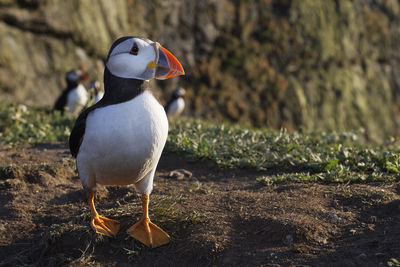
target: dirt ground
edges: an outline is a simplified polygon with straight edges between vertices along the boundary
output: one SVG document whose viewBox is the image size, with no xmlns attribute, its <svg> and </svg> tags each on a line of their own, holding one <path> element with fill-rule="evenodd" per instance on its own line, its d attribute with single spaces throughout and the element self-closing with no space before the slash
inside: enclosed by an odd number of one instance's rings
<svg viewBox="0 0 400 267">
<path fill-rule="evenodd" d="M 400 259 L 400 183 L 323 185 L 319 184 L 285 184 L 262 186 L 256 182 L 256 177 L 264 173 L 246 170 L 221 170 L 206 162 L 188 163 L 179 155 L 168 153 L 162 156 L 155 179 L 155 188 L 150 199 L 150 218 L 171 235 L 171 243 L 163 247 L 149 249 L 135 241 L 125 233 L 126 229 L 137 221 L 141 214 L 140 200 L 132 187 L 99 187 L 96 199 L 96 206 L 100 214 L 120 221 L 121 229 L 115 239 L 94 234 L 89 225 L 90 218 L 85 196 L 67 148 L 64 144 L 43 144 L 12 148 L 0 147 L 0 211 L 0 266 L 19 266 L 26 265 L 51 266 L 73 265 L 90 266 L 297 266 L 386 266 L 391 257 Z M 174 177 L 175 169 L 178 177 Z"/>
</svg>

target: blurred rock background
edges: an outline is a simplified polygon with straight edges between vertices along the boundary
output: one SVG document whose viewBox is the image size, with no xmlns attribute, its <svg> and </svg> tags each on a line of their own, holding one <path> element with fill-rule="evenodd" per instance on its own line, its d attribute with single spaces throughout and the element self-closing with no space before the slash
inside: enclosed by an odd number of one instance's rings
<svg viewBox="0 0 400 267">
<path fill-rule="evenodd" d="M 158 41 L 175 54 L 185 68 L 186 76 L 161 82 L 152 82 L 162 88 L 160 95 L 161 101 L 166 101 L 176 86 L 181 85 L 187 89 L 189 96 L 187 113 L 194 116 L 242 122 L 250 122 L 257 126 L 317 129 L 332 129 L 343 130 L 364 128 L 368 137 L 374 140 L 381 140 L 389 135 L 399 135 L 400 91 L 400 7 L 398 0 L 153 0 L 15 0 L 0 0 L 0 98 L 13 101 L 46 104 L 52 104 L 65 84 L 64 78 L 65 72 L 83 63 L 87 66 L 90 77 L 102 80 L 102 68 L 97 62 L 105 57 L 113 40 L 124 35 L 142 35 Z"/>
</svg>

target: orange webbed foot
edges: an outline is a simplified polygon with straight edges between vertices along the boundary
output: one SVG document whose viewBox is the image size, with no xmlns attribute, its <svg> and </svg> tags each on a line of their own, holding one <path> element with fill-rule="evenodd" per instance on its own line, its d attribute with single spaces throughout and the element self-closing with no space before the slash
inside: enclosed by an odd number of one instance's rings
<svg viewBox="0 0 400 267">
<path fill-rule="evenodd" d="M 115 236 L 118 232 L 120 228 L 120 225 L 118 221 L 110 219 L 100 216 L 96 216 L 91 219 L 91 225 L 94 231 L 97 233 L 111 237 L 115 237 Z"/>
<path fill-rule="evenodd" d="M 142 217 L 139 221 L 127 230 L 127 233 L 132 237 L 139 241 L 145 245 L 151 248 L 155 248 L 164 245 L 168 244 L 170 239 L 169 235 L 156 225 L 151 222 L 148 218 L 144 218 Z"/>
</svg>

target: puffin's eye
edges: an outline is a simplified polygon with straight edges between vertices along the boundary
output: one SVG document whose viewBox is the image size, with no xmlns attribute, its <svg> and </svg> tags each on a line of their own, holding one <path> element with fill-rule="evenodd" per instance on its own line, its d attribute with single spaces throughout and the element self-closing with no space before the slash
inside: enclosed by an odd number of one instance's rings
<svg viewBox="0 0 400 267">
<path fill-rule="evenodd" d="M 138 54 L 139 50 L 139 48 L 137 44 L 135 43 L 134 43 L 130 50 L 130 54 L 137 56 L 136 55 Z"/>
</svg>

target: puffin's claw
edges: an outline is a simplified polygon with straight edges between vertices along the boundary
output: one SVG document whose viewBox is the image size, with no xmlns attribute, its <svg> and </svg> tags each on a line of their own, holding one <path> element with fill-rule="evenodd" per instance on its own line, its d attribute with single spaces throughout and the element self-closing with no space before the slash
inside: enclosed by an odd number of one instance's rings
<svg viewBox="0 0 400 267">
<path fill-rule="evenodd" d="M 97 233 L 111 237 L 115 237 L 119 230 L 120 226 L 118 221 L 106 218 L 107 217 L 98 216 L 93 218 L 92 217 L 91 223 L 92 229 Z"/>
</svg>

